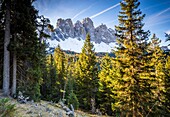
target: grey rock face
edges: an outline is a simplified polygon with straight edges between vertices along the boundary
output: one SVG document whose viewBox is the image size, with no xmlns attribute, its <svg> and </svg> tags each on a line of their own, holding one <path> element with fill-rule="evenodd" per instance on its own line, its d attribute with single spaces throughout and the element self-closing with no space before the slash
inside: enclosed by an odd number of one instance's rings
<svg viewBox="0 0 170 117">
<path fill-rule="evenodd" d="M 80 21 L 77 21 L 74 25 L 74 37 L 80 38 L 81 39 L 85 39 L 86 35 L 86 31 L 84 26 L 83 25 Z"/>
<path fill-rule="evenodd" d="M 95 42 L 95 43 L 99 43 L 103 42 L 107 44 L 112 43 L 110 42 L 115 42 L 115 34 L 114 30 L 110 28 L 108 29 L 106 25 L 103 24 L 95 28 L 93 24 L 93 21 L 89 18 L 85 18 L 82 22 L 78 21 L 73 25 L 72 21 L 71 19 L 67 19 L 65 20 L 60 18 L 60 19 L 57 20 L 56 28 L 54 32 L 52 33 L 51 34 L 52 39 L 56 39 L 57 41 L 64 40 L 70 37 L 72 38 L 83 39 L 83 41 L 86 37 L 86 34 L 89 33 L 91 37 L 91 40 Z"/>
<path fill-rule="evenodd" d="M 60 18 L 59 20 L 58 18 L 57 25 L 56 27 L 61 29 L 64 34 L 65 32 L 65 35 L 66 37 L 70 37 L 74 38 L 74 29 L 73 24 L 71 19 L 67 19 L 65 20 Z"/>
<path fill-rule="evenodd" d="M 103 24 L 99 26 L 95 29 L 94 36 L 95 34 L 96 43 L 106 42 L 104 43 L 109 44 L 111 41 L 112 43 L 115 38 L 115 34 L 114 29 L 113 31 L 110 27 L 109 30 L 106 25 Z"/>
<path fill-rule="evenodd" d="M 95 41 L 95 40 L 94 36 L 95 38 L 94 33 L 94 28 L 95 30 L 93 23 L 93 21 L 89 18 L 85 18 L 82 23 L 83 23 L 83 25 L 86 31 L 86 33 L 89 33 L 91 37 L 91 40 L 94 41 Z"/>
</svg>

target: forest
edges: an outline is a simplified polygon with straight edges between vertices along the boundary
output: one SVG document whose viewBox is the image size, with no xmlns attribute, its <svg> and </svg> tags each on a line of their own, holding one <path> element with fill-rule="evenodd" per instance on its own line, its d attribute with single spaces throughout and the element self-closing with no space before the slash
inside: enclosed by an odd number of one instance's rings
<svg viewBox="0 0 170 117">
<path fill-rule="evenodd" d="M 116 38 L 118 45 L 112 52 L 113 56 L 109 56 L 109 53 L 102 56 L 97 56 L 94 48 L 89 34 L 87 34 L 81 53 L 69 54 L 58 45 L 51 54 L 47 49 L 49 44 L 45 41 L 51 37 L 43 31 L 47 28 L 53 32 L 53 27 L 50 23 L 49 19 L 39 15 L 38 12 L 33 5 L 34 0 L 0 0 L 0 87 L 3 91 L 3 95 L 16 98 L 20 90 L 25 96 L 29 96 L 31 100 L 38 101 L 43 100 L 57 102 L 61 101 L 69 106 L 72 104 L 74 108 L 89 112 L 94 113 L 98 110 L 104 115 L 125 117 L 166 117 L 170 116 L 170 59 L 169 52 L 164 52 L 160 46 L 161 40 L 156 35 L 144 30 L 143 27 L 144 25 L 143 20 L 145 16 L 139 8 L 140 2 L 137 0 L 123 0 L 120 2 L 121 8 L 118 17 L 119 25 L 115 26 Z M 170 35 L 165 33 L 166 41 L 170 41 Z"/>
</svg>

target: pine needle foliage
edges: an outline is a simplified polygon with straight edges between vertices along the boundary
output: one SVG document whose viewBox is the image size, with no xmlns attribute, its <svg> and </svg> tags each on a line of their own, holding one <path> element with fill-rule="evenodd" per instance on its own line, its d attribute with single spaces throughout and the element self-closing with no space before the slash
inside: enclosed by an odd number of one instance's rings
<svg viewBox="0 0 170 117">
<path fill-rule="evenodd" d="M 99 100 L 98 98 L 100 105 L 99 103 L 100 109 L 100 111 L 104 114 L 113 115 L 112 104 L 114 104 L 115 100 L 115 86 L 114 88 L 116 81 L 115 83 L 116 75 L 117 72 L 115 68 L 115 63 L 113 59 L 114 58 L 109 57 L 108 54 L 107 55 L 103 57 L 101 63 L 100 67 L 101 69 L 99 73 Z"/>
<path fill-rule="evenodd" d="M 142 14 L 142 12 L 138 8 L 140 4 L 141 3 L 136 0 L 124 0 L 120 3 L 121 7 L 121 12 L 120 10 L 118 18 L 119 22 L 119 25 L 115 27 L 116 29 L 116 33 L 118 45 L 116 52 L 115 50 L 116 57 L 116 61 L 119 66 L 120 67 L 116 68 L 120 70 L 120 74 L 117 80 L 116 89 L 116 102 L 114 106 L 116 111 L 116 107 L 120 112 L 120 116 L 132 116 L 134 117 L 139 116 L 145 116 L 150 112 L 152 107 L 156 103 L 154 99 L 154 92 L 156 87 L 152 84 L 156 83 L 156 79 L 151 77 L 150 70 L 151 70 L 149 65 L 147 64 L 151 61 L 150 60 L 147 53 L 148 49 L 148 45 L 147 40 L 148 42 L 149 31 L 144 31 L 143 28 L 144 24 L 142 22 L 143 18 L 146 16 Z"/>
<path fill-rule="evenodd" d="M 55 50 L 54 53 L 54 58 L 56 71 L 57 79 L 55 83 L 55 85 L 58 89 L 57 93 L 56 91 L 59 100 L 58 101 L 61 99 L 63 99 L 63 96 L 65 92 L 64 88 L 66 84 L 67 79 L 66 74 L 66 65 L 67 67 L 66 62 L 66 60 L 64 52 L 62 51 L 59 45 L 58 46 Z"/>
<path fill-rule="evenodd" d="M 88 33 L 85 41 L 84 44 L 84 45 L 76 63 L 75 62 L 76 66 L 75 72 L 76 76 L 76 89 L 75 89 L 78 99 L 80 103 L 80 107 L 87 110 L 93 110 L 95 103 L 96 93 L 98 89 L 98 72 L 97 61 L 93 47 L 93 45 L 90 41 L 90 36 Z"/>
</svg>

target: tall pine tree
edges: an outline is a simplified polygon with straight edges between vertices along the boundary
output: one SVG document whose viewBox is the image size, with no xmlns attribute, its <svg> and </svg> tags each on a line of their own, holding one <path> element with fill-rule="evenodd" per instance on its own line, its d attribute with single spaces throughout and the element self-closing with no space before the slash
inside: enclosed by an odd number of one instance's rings
<svg viewBox="0 0 170 117">
<path fill-rule="evenodd" d="M 57 78 L 57 73 L 56 66 L 53 55 L 52 54 L 48 54 L 50 55 L 47 55 L 46 60 L 46 65 L 44 70 L 42 71 L 44 71 L 43 75 L 44 73 L 43 78 L 43 83 L 41 89 L 42 98 L 45 100 L 52 101 L 50 100 L 54 101 L 58 101 L 58 97 L 59 97 L 57 92 L 59 92 L 58 88 L 56 83 L 58 79 Z"/>
<path fill-rule="evenodd" d="M 165 105 L 167 112 L 166 111 L 167 116 L 169 116 L 170 110 L 170 104 L 169 106 L 170 102 L 170 56 L 169 55 L 170 53 L 167 53 L 167 55 L 165 67 L 165 78 L 164 83 L 165 81 Z M 166 41 L 170 41 L 170 34 L 166 34 Z"/>
<path fill-rule="evenodd" d="M 36 31 L 38 27 L 37 26 L 38 11 L 34 8 L 33 4 L 34 0 L 15 0 L 12 5 L 13 7 L 14 14 L 11 15 L 14 17 L 11 17 L 12 21 L 11 27 L 12 33 L 12 39 L 11 43 L 9 47 L 11 52 L 13 53 L 17 53 L 16 63 L 18 63 L 17 68 L 17 76 L 18 90 L 23 90 L 25 91 L 25 95 L 28 95 L 35 101 L 40 99 L 40 86 L 42 82 L 42 75 L 41 66 L 42 62 L 41 59 L 43 58 L 42 53 L 42 48 L 41 41 L 38 37 L 37 31 Z M 13 89 L 14 94 L 15 92 L 15 84 L 14 82 Z M 13 82 L 16 81 L 15 77 Z"/>
<path fill-rule="evenodd" d="M 152 106 L 154 106 L 155 102 L 156 101 L 152 99 L 154 94 L 153 95 L 154 86 L 152 86 L 152 83 L 155 83 L 148 72 L 148 62 L 149 60 L 147 56 L 147 50 L 148 46 L 147 42 L 149 34 L 148 30 L 146 33 L 143 29 L 142 29 L 144 25 L 142 21 L 145 15 L 142 15 L 142 12 L 138 8 L 140 4 L 141 3 L 136 0 L 124 0 L 120 3 L 121 7 L 121 11 L 119 13 L 120 15 L 118 16 L 119 20 L 119 25 L 115 27 L 116 29 L 117 43 L 118 41 L 119 46 L 117 47 L 117 51 L 115 51 L 116 55 L 117 63 L 120 66 L 116 69 L 120 69 L 120 77 L 118 77 L 116 87 L 117 92 L 116 93 L 116 99 L 117 101 L 114 106 L 120 111 L 121 116 L 134 116 L 132 117 L 141 116 L 145 116 L 152 110 Z"/>
<path fill-rule="evenodd" d="M 151 39 L 151 42 L 149 43 L 148 50 L 148 56 L 149 60 L 147 64 L 148 64 L 148 68 L 149 68 L 148 72 L 150 73 L 150 78 L 152 78 L 154 82 L 151 85 L 155 87 L 154 92 L 153 99 L 156 102 L 149 115 L 155 116 L 154 115 L 154 114 L 159 115 L 163 115 L 164 113 L 164 111 L 163 110 L 167 107 L 164 107 L 164 105 L 165 97 L 163 93 L 165 89 L 164 79 L 165 77 L 164 71 L 165 61 L 165 56 L 163 51 L 160 47 L 161 40 L 159 40 L 159 37 L 158 39 L 154 33 Z"/>
<path fill-rule="evenodd" d="M 99 73 L 99 100 L 98 98 L 99 102 L 100 109 L 102 112 L 102 113 L 110 115 L 113 115 L 112 106 L 113 103 L 114 105 L 115 99 L 115 95 L 114 90 L 116 75 L 117 72 L 115 68 L 115 64 L 113 60 L 113 58 L 112 58 L 107 55 L 102 58 L 101 66 L 100 64 L 101 69 Z"/>
<path fill-rule="evenodd" d="M 167 111 L 166 114 L 169 115 L 170 111 L 170 104 L 169 106 L 170 102 L 170 56 L 168 56 L 166 60 L 165 69 L 165 106 Z"/>
<path fill-rule="evenodd" d="M 90 41 L 90 36 L 88 33 L 82 49 L 82 51 L 79 56 L 78 61 L 76 63 L 76 70 L 75 68 L 76 76 L 76 85 L 77 83 L 76 93 L 78 97 L 78 99 L 80 103 L 80 107 L 84 109 L 90 110 L 90 108 L 93 114 L 95 111 L 95 107 L 96 93 L 98 90 L 98 71 L 97 62 L 95 54 L 93 47 L 93 45 Z"/>
<path fill-rule="evenodd" d="M 58 46 L 55 50 L 54 53 L 54 57 L 55 65 L 57 73 L 57 80 L 56 85 L 58 89 L 58 91 L 56 93 L 59 93 L 57 94 L 58 96 L 57 102 L 58 101 L 61 99 L 64 99 L 65 98 L 64 94 L 65 96 L 65 87 L 67 79 L 66 76 L 66 60 L 64 52 L 62 51 L 59 45 Z"/>
</svg>

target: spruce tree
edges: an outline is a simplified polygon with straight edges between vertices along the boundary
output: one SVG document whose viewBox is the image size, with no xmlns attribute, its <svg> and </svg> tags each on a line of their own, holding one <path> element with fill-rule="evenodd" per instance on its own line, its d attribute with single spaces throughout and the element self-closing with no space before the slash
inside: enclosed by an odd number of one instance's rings
<svg viewBox="0 0 170 117">
<path fill-rule="evenodd" d="M 166 60 L 165 69 L 165 82 L 164 80 L 165 84 L 165 100 L 166 114 L 168 117 L 170 114 L 169 115 L 170 112 L 170 104 L 169 106 L 170 102 L 170 56 L 168 56 Z"/>
<path fill-rule="evenodd" d="M 155 102 L 156 101 L 152 99 L 154 94 L 153 93 L 154 88 L 156 88 L 151 84 L 155 83 L 148 72 L 148 62 L 149 60 L 147 54 L 147 50 L 148 46 L 147 42 L 149 34 L 148 30 L 146 33 L 143 29 L 144 23 L 143 25 L 142 21 L 145 15 L 142 15 L 142 12 L 138 8 L 140 4 L 141 3 L 136 0 L 124 0 L 120 3 L 121 7 L 121 12 L 120 10 L 118 18 L 119 22 L 119 25 L 115 27 L 116 29 L 116 33 L 118 45 L 116 52 L 115 50 L 117 65 L 118 63 L 120 67 L 116 68 L 120 70 L 120 74 L 117 78 L 116 91 L 117 89 L 116 96 L 116 102 L 114 106 L 120 111 L 121 116 L 134 116 L 132 117 L 141 116 L 145 116 L 152 110 L 152 106 L 154 106 Z"/>
<path fill-rule="evenodd" d="M 14 47 L 12 53 L 11 51 L 12 55 L 12 67 L 13 65 L 12 69 L 13 73 L 12 71 L 12 93 L 11 91 L 12 96 L 15 96 L 16 94 L 17 81 L 16 76 L 17 78 L 17 54 L 15 49 Z M 13 40 L 11 40 L 11 43 L 13 41 L 13 43 L 16 43 L 17 36 L 17 32 L 16 27 L 17 29 L 17 23 L 16 25 L 17 21 L 17 20 L 16 16 L 17 14 L 16 5 L 17 5 L 15 0 L 13 0 L 13 2 L 12 6 L 13 12 L 12 17 L 13 15 L 12 22 L 13 20 L 12 24 L 13 22 L 13 27 L 11 28 L 15 29 L 15 31 L 11 31 L 13 34 Z"/>
<path fill-rule="evenodd" d="M 46 56 L 46 64 L 43 75 L 43 83 L 41 89 L 42 99 L 46 100 L 51 101 L 51 100 L 56 102 L 57 100 L 58 102 L 58 88 L 56 83 L 57 81 L 57 73 L 55 63 L 54 58 L 52 54 L 50 54 Z"/>
<path fill-rule="evenodd" d="M 165 34 L 166 40 L 166 41 L 170 41 L 170 34 L 165 33 L 167 34 Z M 170 45 L 169 43 L 168 47 Z"/>
<path fill-rule="evenodd" d="M 76 63 L 76 67 L 75 71 L 76 77 L 76 92 L 78 99 L 80 103 L 80 107 L 87 110 L 91 109 L 92 113 L 96 112 L 95 111 L 96 93 L 98 90 L 98 71 L 97 62 L 95 54 L 93 47 L 93 45 L 90 41 L 90 36 L 88 33 L 85 41 L 84 44 L 84 45 Z"/>
<path fill-rule="evenodd" d="M 78 109 L 79 107 L 79 102 L 77 97 L 75 93 L 75 73 L 74 75 L 75 67 L 76 67 L 75 64 L 75 55 L 68 55 L 66 56 L 67 60 L 67 64 L 68 62 L 66 73 L 67 71 L 67 76 L 66 91 L 65 89 L 66 94 L 65 94 L 67 98 L 66 99 L 68 105 L 70 106 L 70 104 L 72 104 L 74 108 L 74 109 Z"/>
<path fill-rule="evenodd" d="M 42 60 L 41 62 L 42 56 L 41 42 L 39 38 L 36 31 L 38 27 L 37 28 L 37 23 L 38 11 L 34 8 L 33 4 L 32 6 L 34 0 L 15 0 L 12 5 L 13 11 L 14 11 L 11 18 L 12 20 L 11 28 L 12 32 L 12 40 L 9 47 L 10 51 L 14 53 L 17 53 L 17 57 L 16 62 L 18 63 L 17 76 L 18 85 L 17 89 L 21 91 L 25 91 L 24 95 L 28 95 L 32 99 L 36 101 L 40 100 L 40 86 L 42 82 L 42 73 L 41 68 Z M 12 85 L 15 86 L 15 85 L 16 84 Z"/>
<path fill-rule="evenodd" d="M 66 77 L 66 59 L 64 53 L 61 49 L 59 45 L 58 46 L 55 50 L 54 53 L 54 57 L 55 65 L 57 73 L 57 80 L 56 85 L 58 89 L 58 91 L 56 92 L 58 96 L 58 100 L 57 98 L 58 102 L 60 99 L 63 99 L 63 97 L 66 98 L 64 97 L 65 93 L 64 86 L 65 88 L 67 78 Z"/>
<path fill-rule="evenodd" d="M 165 56 L 163 51 L 160 47 L 161 40 L 159 40 L 159 37 L 158 39 L 154 33 L 151 39 L 151 42 L 149 43 L 148 52 L 148 57 L 150 60 L 148 62 L 148 68 L 151 68 L 147 71 L 150 72 L 150 78 L 152 78 L 155 83 L 150 84 L 155 87 L 154 92 L 153 99 L 155 99 L 155 103 L 156 102 L 149 115 L 155 116 L 156 115 L 164 115 L 164 111 L 162 111 L 166 108 L 163 103 L 164 103 L 165 97 L 163 93 L 165 90 L 165 86 L 164 82 L 165 78 L 164 70 L 165 62 Z"/>
<path fill-rule="evenodd" d="M 39 90 L 42 78 L 41 64 L 43 64 L 42 58 L 43 60 L 44 58 L 45 48 L 44 44 L 40 44 L 42 43 L 40 39 L 37 34 L 38 25 L 37 21 L 38 15 L 38 11 L 34 8 L 32 4 L 33 4 L 34 0 L 12 0 L 11 3 L 10 7 L 11 7 L 9 12 L 11 17 L 10 20 L 10 38 L 11 36 L 10 42 L 7 49 L 4 49 L 10 51 L 11 62 L 13 65 L 13 67 L 11 67 L 11 72 L 10 76 L 13 76 L 13 82 L 11 78 L 9 82 L 10 83 L 11 81 L 12 85 L 12 94 L 16 94 L 16 88 L 20 88 L 17 90 L 24 90 L 26 95 L 27 94 L 32 95 L 29 97 L 39 98 L 40 96 L 40 90 Z M 6 2 L 10 2 L 5 0 L 3 0 L 5 1 L 1 1 L 2 5 L 2 11 L 0 11 L 1 21 L 1 31 L 0 35 L 3 36 L 4 30 L 5 29 L 4 20 L 9 20 L 9 16 L 7 19 L 4 14 L 5 14 L 6 9 L 5 11 Z M 4 84 L 5 82 L 7 80 L 4 80 Z M 9 75 L 7 74 L 5 73 L 5 75 Z M 43 36 L 40 37 L 44 37 L 44 34 Z M 10 86 L 8 87 L 11 87 L 11 83 Z M 16 55 L 17 52 L 17 57 Z M 4 59 L 7 60 L 9 59 Z M 9 64 L 4 64 L 7 65 Z"/>
<path fill-rule="evenodd" d="M 167 55 L 165 66 L 165 78 L 164 83 L 165 81 L 165 103 L 164 104 L 166 108 L 166 115 L 169 116 L 170 110 L 170 104 L 169 106 L 170 102 L 170 57 L 168 52 Z M 166 34 L 166 41 L 170 41 L 170 34 Z"/>
<path fill-rule="evenodd" d="M 114 100 L 115 94 L 114 95 L 115 90 L 114 92 L 115 78 L 116 78 L 115 76 L 116 72 L 117 72 L 115 68 L 115 64 L 113 60 L 113 58 L 112 58 L 107 55 L 103 57 L 101 63 L 100 67 L 101 69 L 99 73 L 99 100 L 98 98 L 100 105 L 99 103 L 100 109 L 104 114 L 113 115 L 112 106 L 113 103 L 114 105 L 115 98 Z"/>
</svg>

